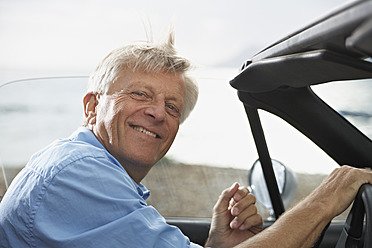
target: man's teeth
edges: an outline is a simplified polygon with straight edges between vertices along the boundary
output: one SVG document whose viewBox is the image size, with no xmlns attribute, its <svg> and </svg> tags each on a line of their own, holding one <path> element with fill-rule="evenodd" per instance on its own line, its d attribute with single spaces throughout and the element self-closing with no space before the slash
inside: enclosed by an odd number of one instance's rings
<svg viewBox="0 0 372 248">
<path fill-rule="evenodd" d="M 157 135 L 156 134 L 151 132 L 147 130 L 142 127 L 133 127 L 134 129 L 138 131 L 153 137 L 156 138 Z"/>
</svg>

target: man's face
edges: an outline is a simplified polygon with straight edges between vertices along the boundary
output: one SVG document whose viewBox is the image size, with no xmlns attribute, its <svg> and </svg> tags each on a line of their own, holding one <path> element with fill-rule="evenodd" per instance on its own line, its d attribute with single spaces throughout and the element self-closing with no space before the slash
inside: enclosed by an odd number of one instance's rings
<svg viewBox="0 0 372 248">
<path fill-rule="evenodd" d="M 173 142 L 179 127 L 179 119 L 183 106 L 185 94 L 185 88 L 181 74 L 167 73 L 155 73 L 133 72 L 129 70 L 122 70 L 119 77 L 110 87 L 106 94 L 97 95 L 98 103 L 96 113 L 97 114 L 93 132 L 105 147 L 125 168 L 126 164 L 140 166 L 151 166 L 164 156 Z"/>
</svg>

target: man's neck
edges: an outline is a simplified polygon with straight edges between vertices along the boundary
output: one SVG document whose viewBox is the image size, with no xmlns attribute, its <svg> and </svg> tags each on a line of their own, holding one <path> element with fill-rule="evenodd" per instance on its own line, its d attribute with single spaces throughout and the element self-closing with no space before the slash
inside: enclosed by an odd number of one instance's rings
<svg viewBox="0 0 372 248">
<path fill-rule="evenodd" d="M 126 162 L 122 163 L 119 161 L 130 177 L 139 185 L 140 183 L 143 179 L 148 173 L 151 170 L 152 166 L 148 166 L 140 165 L 136 164 L 134 165 L 131 163 Z"/>
</svg>

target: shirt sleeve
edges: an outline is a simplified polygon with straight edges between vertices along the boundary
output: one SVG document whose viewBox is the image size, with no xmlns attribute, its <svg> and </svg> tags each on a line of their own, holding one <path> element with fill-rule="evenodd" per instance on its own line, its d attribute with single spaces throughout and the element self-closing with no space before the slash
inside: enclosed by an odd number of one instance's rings
<svg viewBox="0 0 372 248">
<path fill-rule="evenodd" d="M 152 207 L 147 205 L 145 201 L 136 193 L 136 186 L 123 169 L 112 163 L 108 163 L 107 160 L 87 157 L 66 166 L 44 183 L 44 193 L 40 198 L 40 204 L 34 209 L 35 214 L 32 229 L 35 238 L 33 247 L 156 247 L 160 248 L 175 247 L 201 247 L 190 242 L 188 238 L 176 227 L 167 224 L 162 216 Z"/>
</svg>

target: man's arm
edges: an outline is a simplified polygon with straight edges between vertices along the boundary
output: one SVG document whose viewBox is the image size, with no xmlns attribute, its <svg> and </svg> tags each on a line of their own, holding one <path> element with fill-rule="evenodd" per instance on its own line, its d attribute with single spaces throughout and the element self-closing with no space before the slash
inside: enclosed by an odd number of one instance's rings
<svg viewBox="0 0 372 248">
<path fill-rule="evenodd" d="M 341 213 L 351 204 L 361 185 L 368 183 L 372 183 L 372 169 L 359 169 L 347 166 L 342 166 L 332 172 L 324 182 L 306 198 L 296 206 L 282 215 L 272 226 L 251 238 L 247 234 L 247 240 L 236 246 L 237 248 L 250 247 L 310 247 L 317 239 L 324 227 L 336 216 Z M 212 247 L 232 247 L 222 243 L 206 243 Z M 223 208 L 223 201 L 218 201 L 215 208 Z M 214 230 L 214 226 L 212 221 L 211 234 L 212 237 Z M 217 240 L 224 242 L 224 240 Z"/>
</svg>

